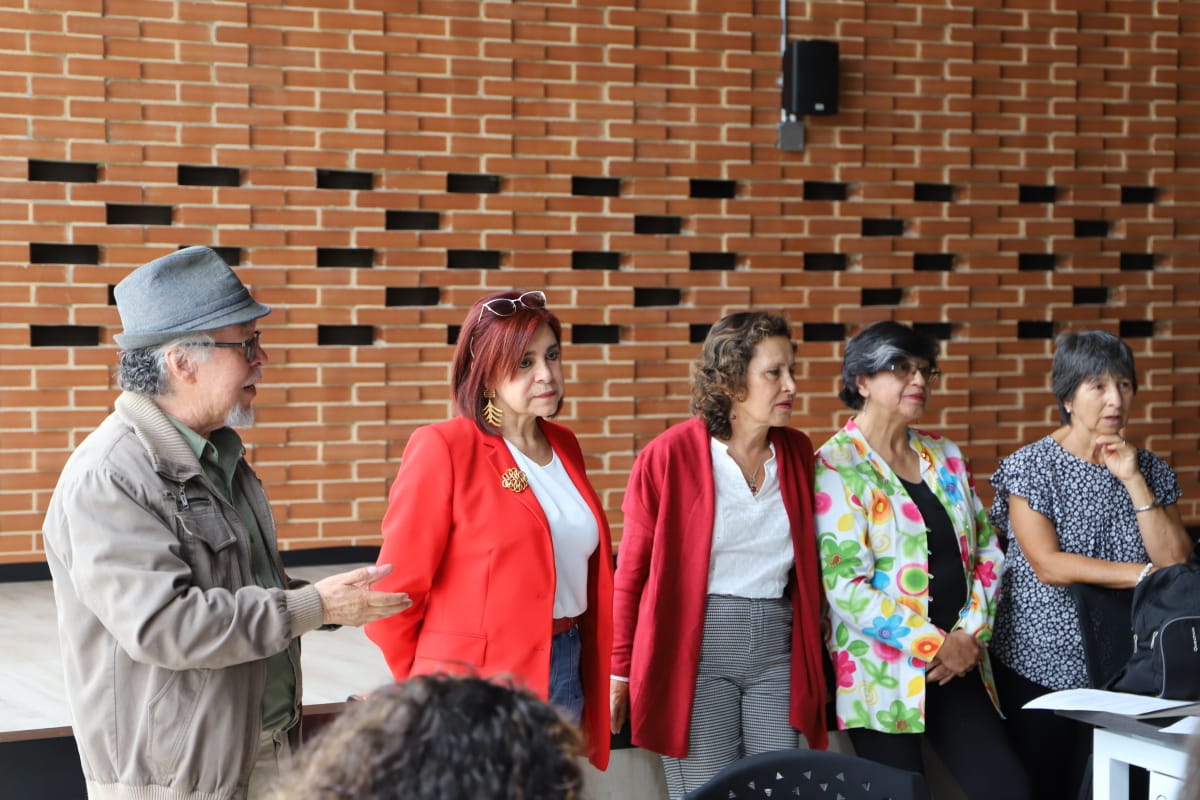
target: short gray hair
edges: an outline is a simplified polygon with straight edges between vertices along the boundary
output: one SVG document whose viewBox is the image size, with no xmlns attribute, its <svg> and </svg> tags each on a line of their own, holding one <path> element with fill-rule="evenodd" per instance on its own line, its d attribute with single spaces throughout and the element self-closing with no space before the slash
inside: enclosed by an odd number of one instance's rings
<svg viewBox="0 0 1200 800">
<path fill-rule="evenodd" d="M 1052 369 L 1052 388 L 1059 406 L 1060 418 L 1063 424 L 1070 424 L 1070 414 L 1066 408 L 1066 402 L 1071 400 L 1082 383 L 1106 375 L 1112 375 L 1130 380 L 1135 394 L 1138 388 L 1133 352 L 1120 338 L 1108 332 L 1096 330 L 1063 333 L 1057 338 Z"/>
<path fill-rule="evenodd" d="M 872 324 L 857 334 L 847 343 L 844 353 L 841 373 L 843 386 L 838 396 L 850 409 L 859 410 L 863 408 L 865 400 L 857 389 L 857 377 L 870 376 L 890 368 L 897 361 L 912 358 L 924 359 L 932 368 L 937 366 L 938 344 L 934 337 L 894 321 L 880 321 Z"/>
<path fill-rule="evenodd" d="M 153 397 L 170 395 L 171 390 L 166 356 L 169 351 L 182 347 L 192 348 L 194 362 L 202 362 L 211 357 L 213 338 L 205 332 L 181 337 L 157 346 L 135 349 L 124 349 L 120 351 L 117 372 L 117 384 L 124 390 Z"/>
</svg>

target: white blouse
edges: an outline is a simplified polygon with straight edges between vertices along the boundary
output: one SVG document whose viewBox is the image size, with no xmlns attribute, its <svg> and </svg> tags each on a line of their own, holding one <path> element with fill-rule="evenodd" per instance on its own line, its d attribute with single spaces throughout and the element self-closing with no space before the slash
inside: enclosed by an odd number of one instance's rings
<svg viewBox="0 0 1200 800">
<path fill-rule="evenodd" d="M 710 438 L 716 503 L 707 593 L 739 597 L 772 599 L 783 597 L 795 561 L 789 520 L 782 498 L 774 446 L 764 468 L 764 479 L 756 494 L 751 492 L 740 467 L 729 454 L 727 445 L 715 438 Z"/>
<path fill-rule="evenodd" d="M 527 476 L 528 482 L 550 525 L 556 575 L 554 618 L 579 616 L 587 610 L 588 563 L 599 544 L 599 529 L 595 516 L 586 501 L 571 480 L 557 454 L 552 452 L 551 462 L 545 466 L 537 464 L 509 442 L 504 440 L 518 466 Z"/>
</svg>

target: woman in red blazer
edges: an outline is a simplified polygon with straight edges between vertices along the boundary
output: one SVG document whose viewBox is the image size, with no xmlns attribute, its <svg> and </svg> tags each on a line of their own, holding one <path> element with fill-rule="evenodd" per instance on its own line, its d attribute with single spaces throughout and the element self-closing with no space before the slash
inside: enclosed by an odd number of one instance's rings
<svg viewBox="0 0 1200 800">
<path fill-rule="evenodd" d="M 381 648 L 396 680 L 438 671 L 510 677 L 558 707 L 585 730 L 590 761 L 603 770 L 609 759 L 608 673 L 612 636 L 612 566 L 610 534 L 603 506 L 588 480 L 579 443 L 569 429 L 549 421 L 562 407 L 561 322 L 547 308 L 544 293 L 511 291 L 487 296 L 473 305 L 461 329 L 454 358 L 452 383 L 457 418 L 415 430 L 406 446 L 385 514 L 380 561 L 395 567 L 375 588 L 409 593 L 414 607 L 366 629 L 369 637 Z"/>
<path fill-rule="evenodd" d="M 637 456 L 623 503 L 624 523 L 615 579 L 611 706 L 614 732 L 629 717 L 633 743 L 662 754 L 669 793 L 673 799 L 696 789 L 718 771 L 740 757 L 799 745 L 798 729 L 811 747 L 825 748 L 823 648 L 820 630 L 822 604 L 812 512 L 813 445 L 804 433 L 789 427 L 795 389 L 795 355 L 785 320 L 762 312 L 745 312 L 722 318 L 709 332 L 695 370 L 692 409 L 696 416 L 661 433 Z"/>
</svg>

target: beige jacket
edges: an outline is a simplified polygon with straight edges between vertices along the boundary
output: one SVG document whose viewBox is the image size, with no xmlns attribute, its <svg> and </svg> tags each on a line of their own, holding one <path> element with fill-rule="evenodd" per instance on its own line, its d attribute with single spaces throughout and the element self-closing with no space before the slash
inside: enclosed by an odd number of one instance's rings
<svg viewBox="0 0 1200 800">
<path fill-rule="evenodd" d="M 65 467 L 53 495 L 43 529 L 47 558 L 53 579 L 66 684 L 76 738 L 90 798 L 149 798 L 153 800 L 223 800 L 244 797 L 259 740 L 266 658 L 288 647 L 295 638 L 321 625 L 323 609 L 314 587 L 285 590 L 258 588 L 253 580 L 248 535 L 237 514 L 206 478 L 198 460 L 166 416 L 150 398 L 126 392 L 116 400 L 116 410 L 77 448 Z M 262 485 L 243 459 L 235 477 L 250 502 L 280 574 L 273 519 Z"/>
</svg>

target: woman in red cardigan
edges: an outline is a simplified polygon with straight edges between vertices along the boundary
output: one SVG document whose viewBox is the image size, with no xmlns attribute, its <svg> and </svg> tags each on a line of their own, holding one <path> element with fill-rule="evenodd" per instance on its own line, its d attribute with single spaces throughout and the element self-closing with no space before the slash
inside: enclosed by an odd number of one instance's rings
<svg viewBox="0 0 1200 800">
<path fill-rule="evenodd" d="M 788 426 L 793 406 L 795 357 L 786 321 L 769 313 L 747 312 L 727 316 L 711 327 L 695 370 L 691 418 L 656 437 L 636 459 L 623 504 L 624 526 L 615 578 L 611 708 L 614 733 L 629 717 L 633 743 L 662 754 L 669 793 L 673 799 L 699 787 L 724 766 L 743 756 L 799 745 L 798 729 L 811 747 L 825 748 L 824 680 L 820 626 L 822 604 L 812 514 L 813 445 L 805 434 Z"/>
<path fill-rule="evenodd" d="M 471 309 L 459 334 L 452 377 L 457 418 L 415 430 L 406 446 L 384 520 L 381 562 L 396 565 L 376 589 L 408 592 L 414 604 L 409 611 L 367 628 L 367 635 L 381 648 L 396 679 L 435 672 L 471 672 L 484 677 L 504 675 L 547 699 L 585 730 L 590 761 L 603 770 L 609 757 L 608 671 L 612 633 L 612 566 L 610 533 L 601 501 L 587 479 L 581 447 L 569 429 L 549 421 L 561 408 L 564 393 L 560 321 L 547 308 L 544 293 L 510 291 L 482 298 Z"/>
</svg>

